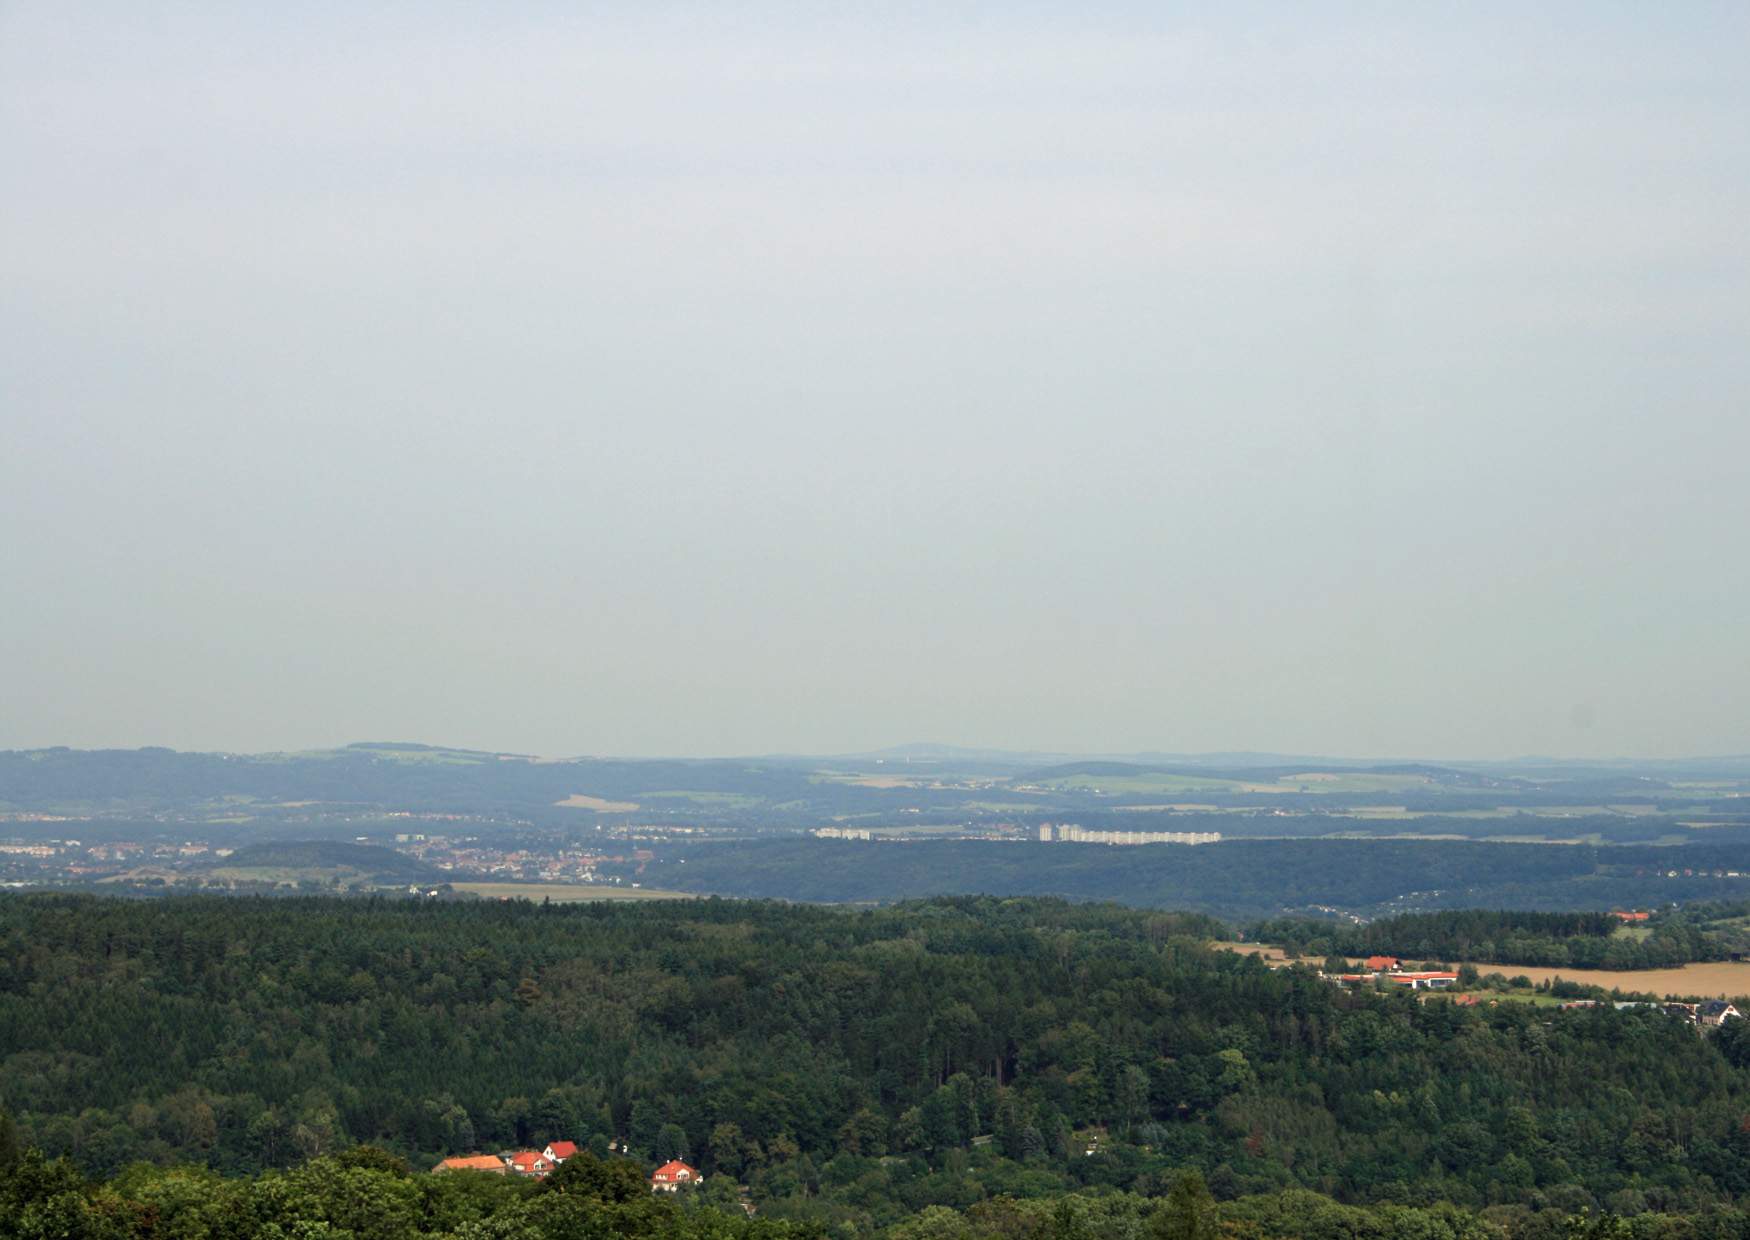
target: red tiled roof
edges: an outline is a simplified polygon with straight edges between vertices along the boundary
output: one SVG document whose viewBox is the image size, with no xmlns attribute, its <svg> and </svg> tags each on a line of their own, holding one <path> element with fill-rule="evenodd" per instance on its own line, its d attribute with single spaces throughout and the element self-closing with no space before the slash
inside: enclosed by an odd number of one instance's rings
<svg viewBox="0 0 1750 1240">
<path fill-rule="evenodd" d="M 501 1173 L 505 1170 L 504 1165 L 498 1157 L 489 1155 L 446 1157 L 433 1170 L 475 1170 Z"/>
<path fill-rule="evenodd" d="M 1375 955 L 1367 958 L 1365 964 L 1368 969 L 1375 970 L 1394 968 L 1398 966 L 1399 962 L 1398 958 L 1386 955 Z"/>
<path fill-rule="evenodd" d="M 575 1155 L 578 1147 L 573 1141 L 556 1141 L 550 1143 L 546 1148 L 554 1158 L 567 1159 Z"/>
<path fill-rule="evenodd" d="M 651 1177 L 653 1181 L 666 1182 L 679 1179 L 692 1179 L 697 1178 L 697 1171 L 679 1160 L 672 1160 L 655 1170 Z"/>
</svg>

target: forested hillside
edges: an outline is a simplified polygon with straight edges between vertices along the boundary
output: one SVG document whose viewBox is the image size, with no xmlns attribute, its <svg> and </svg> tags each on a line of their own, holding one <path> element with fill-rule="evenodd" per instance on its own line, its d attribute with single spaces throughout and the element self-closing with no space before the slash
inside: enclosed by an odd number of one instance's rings
<svg viewBox="0 0 1750 1240">
<path fill-rule="evenodd" d="M 1231 840 L 1199 846 L 1110 847 L 1062 843 L 951 841 L 905 843 L 805 839 L 677 846 L 658 849 L 656 863 L 637 871 L 651 885 L 729 896 L 839 902 L 885 901 L 977 892 L 1113 900 L 1141 907 L 1192 909 L 1241 920 L 1316 907 L 1379 915 L 1414 909 L 1599 909 L 1683 900 L 1742 900 L 1750 880 L 1729 876 L 1745 869 L 1742 848 L 1693 845 L 1684 848 L 1568 846 L 1441 840 Z"/>
<path fill-rule="evenodd" d="M 1281 970 L 1203 945 L 1221 927 L 1195 916 L 1026 900 L 957 899 L 860 912 L 715 900 L 664 905 L 543 907 L 514 903 L 179 898 L 131 902 L 64 896 L 0 897 L 0 1095 L 25 1142 L 107 1175 L 135 1160 L 192 1162 L 231 1175 L 291 1166 L 370 1142 L 427 1167 L 440 1155 L 573 1138 L 600 1151 L 625 1141 L 641 1165 L 685 1155 L 717 1182 L 746 1184 L 763 1217 L 891 1226 L 922 1210 L 1099 1188 L 1160 1197 L 1187 1167 L 1200 1171 L 1219 1200 L 1305 1187 L 1347 1202 L 1689 1211 L 1737 1203 L 1750 1189 L 1750 1049 L 1734 1026 L 1710 1037 L 1657 1011 L 1562 1011 L 1511 1002 L 1484 1009 L 1339 990 L 1304 969 Z"/>
</svg>

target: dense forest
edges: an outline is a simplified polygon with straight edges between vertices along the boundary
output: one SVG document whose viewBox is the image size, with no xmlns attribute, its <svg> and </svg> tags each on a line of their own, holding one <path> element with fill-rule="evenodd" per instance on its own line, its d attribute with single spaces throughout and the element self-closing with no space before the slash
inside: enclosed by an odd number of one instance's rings
<svg viewBox="0 0 1750 1240">
<path fill-rule="evenodd" d="M 1733 900 L 1746 896 L 1743 847 L 1554 846 L 1446 840 L 1228 840 L 1210 845 L 1129 847 L 1033 842 L 939 841 L 907 843 L 787 839 L 656 847 L 657 861 L 635 874 L 651 885 L 730 896 L 840 902 L 886 901 L 975 892 L 1114 900 L 1140 907 L 1191 909 L 1241 921 L 1316 908 L 1336 908 L 1376 916 L 1412 910 L 1494 908 L 1553 910 L 1646 906 L 1680 900 Z"/>
<path fill-rule="evenodd" d="M 446 904 L 432 901 L 176 898 L 148 901 L 17 895 L 0 898 L 0 1101 L 14 1115 L 20 1141 L 129 1189 L 130 1163 L 194 1166 L 230 1177 L 296 1172 L 368 1143 L 426 1169 L 441 1155 L 575 1139 L 600 1154 L 625 1143 L 641 1168 L 675 1155 L 695 1162 L 719 1194 L 746 1189 L 762 1218 L 864 1228 L 912 1225 L 933 1207 L 943 1226 L 974 1227 L 1005 1199 L 1050 1201 L 1067 1193 L 1124 1194 L 1143 1220 L 1194 1169 L 1224 1212 L 1286 1192 L 1314 1191 L 1347 1208 L 1459 1206 L 1463 1211 L 1673 1213 L 1735 1209 L 1750 1191 L 1750 1047 L 1735 1024 L 1709 1037 L 1655 1010 L 1560 1010 L 1517 1001 L 1470 1008 L 1398 994 L 1345 993 L 1302 968 L 1279 969 L 1205 944 L 1223 928 L 1202 917 L 1048 901 L 957 898 L 862 912 L 717 900 L 655 905 Z"/>
<path fill-rule="evenodd" d="M 1256 923 L 1247 930 L 1252 938 L 1310 956 L 1387 954 L 1420 960 L 1465 961 L 1543 966 L 1618 969 L 1655 968 L 1729 958 L 1733 949 L 1716 934 L 1672 915 L 1631 928 L 1607 912 L 1544 913 L 1516 911 L 1455 910 L 1435 913 L 1404 914 L 1359 925 L 1325 919 L 1283 918 Z"/>
</svg>

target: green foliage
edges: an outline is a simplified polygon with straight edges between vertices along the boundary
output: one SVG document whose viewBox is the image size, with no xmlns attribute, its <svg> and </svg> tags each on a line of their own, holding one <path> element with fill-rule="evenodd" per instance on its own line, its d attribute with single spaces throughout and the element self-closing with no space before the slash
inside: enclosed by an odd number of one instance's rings
<svg viewBox="0 0 1750 1240">
<path fill-rule="evenodd" d="M 673 1238 L 677 1240 L 815 1240 L 818 1227 L 747 1218 L 737 1207 L 724 1212 L 701 1204 L 686 1208 L 651 1194 L 634 1168 L 632 1193 L 621 1192 L 623 1175 L 595 1176 L 600 1192 L 584 1191 L 585 1175 L 557 1189 L 493 1175 L 406 1176 L 396 1169 L 324 1157 L 292 1170 L 230 1180 L 181 1168 L 135 1168 L 109 1185 L 88 1183 L 63 1162 L 46 1162 L 34 1152 L 0 1174 L 0 1238 L 7 1240 L 284 1240 L 319 1237 L 329 1240 L 565 1240 L 579 1236 Z"/>
<path fill-rule="evenodd" d="M 545 1192 L 564 1194 L 604 1204 L 618 1205 L 640 1200 L 650 1195 L 650 1187 L 640 1166 L 627 1159 L 599 1159 L 592 1153 L 585 1151 L 565 1161 L 540 1184 Z"/>
<path fill-rule="evenodd" d="M 168 1236 L 268 1235 L 286 1219 L 360 1234 L 607 1235 L 613 1227 L 742 1228 L 741 1185 L 766 1225 L 978 1235 L 1206 1236 L 1211 1217 L 1235 1237 L 1275 1235 L 1297 1200 L 1330 1223 L 1330 1234 L 1456 1234 L 1506 1210 L 1531 1218 L 1598 1210 L 1694 1216 L 1738 1209 L 1750 1191 L 1750 1049 L 1741 1021 L 1706 1036 L 1657 1010 L 1478 1008 L 1337 989 L 1311 973 L 1207 948 L 1208 919 L 1048 900 L 947 899 L 865 911 L 721 901 L 585 906 L 193 898 L 136 902 L 57 896 L 0 896 L 0 1087 L 24 1144 L 48 1155 L 0 1153 L 15 1210 L 74 1230 L 148 1211 Z M 631 1158 L 575 1157 L 542 1186 L 492 1174 L 424 1174 L 440 1155 L 538 1146 L 559 1138 Z M 645 1176 L 671 1154 L 704 1171 L 707 1190 L 652 1204 Z"/>
<path fill-rule="evenodd" d="M 1215 1240 L 1219 1234 L 1218 1213 L 1216 1204 L 1201 1174 L 1191 1169 L 1178 1175 L 1156 1217 L 1152 1231 L 1155 1240 Z"/>
</svg>

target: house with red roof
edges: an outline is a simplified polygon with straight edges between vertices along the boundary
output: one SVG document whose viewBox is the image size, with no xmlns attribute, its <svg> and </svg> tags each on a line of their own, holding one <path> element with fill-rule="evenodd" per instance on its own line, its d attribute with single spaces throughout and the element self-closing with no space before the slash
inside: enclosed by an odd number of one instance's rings
<svg viewBox="0 0 1750 1240">
<path fill-rule="evenodd" d="M 507 1173 L 507 1165 L 499 1157 L 492 1155 L 450 1157 L 442 1160 L 431 1170 L 436 1173 L 464 1170 L 491 1172 L 502 1175 Z"/>
<path fill-rule="evenodd" d="M 1398 958 L 1387 955 L 1375 955 L 1367 958 L 1365 962 L 1366 969 L 1373 972 L 1377 972 L 1398 969 L 1400 962 Z"/>
<path fill-rule="evenodd" d="M 704 1177 L 693 1168 L 678 1160 L 671 1160 L 652 1173 L 651 1184 L 653 1191 L 677 1192 L 682 1186 L 702 1183 Z"/>
<path fill-rule="evenodd" d="M 520 1175 L 538 1178 L 544 1177 L 552 1171 L 554 1164 L 540 1151 L 521 1151 L 512 1155 L 506 1163 L 510 1170 Z"/>
<path fill-rule="evenodd" d="M 549 1143 L 542 1152 L 543 1156 L 555 1166 L 561 1164 L 576 1154 L 578 1149 L 576 1143 L 569 1141 L 558 1141 Z"/>
</svg>

